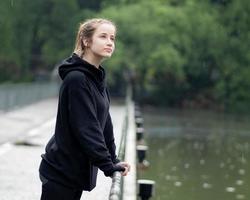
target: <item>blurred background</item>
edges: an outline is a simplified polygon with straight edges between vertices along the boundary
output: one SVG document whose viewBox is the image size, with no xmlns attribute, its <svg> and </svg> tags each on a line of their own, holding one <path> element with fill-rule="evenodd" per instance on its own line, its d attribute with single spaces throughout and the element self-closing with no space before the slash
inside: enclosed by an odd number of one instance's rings
<svg viewBox="0 0 250 200">
<path fill-rule="evenodd" d="M 151 164 L 147 171 L 139 171 L 138 176 L 151 178 L 157 181 L 156 192 L 154 199 L 189 200 L 201 199 L 205 200 L 212 199 L 250 199 L 250 192 L 247 187 L 250 183 L 249 177 L 250 135 L 249 128 L 250 96 L 250 2 L 246 0 L 153 0 L 94 0 L 90 1 L 78 0 L 6 0 L 0 2 L 0 113 L 43 99 L 57 95 L 58 87 L 57 71 L 54 66 L 63 59 L 71 55 L 79 23 L 89 18 L 96 17 L 102 17 L 112 19 L 116 24 L 118 29 L 116 43 L 116 50 L 112 58 L 103 63 L 108 75 L 108 83 L 111 93 L 115 97 L 124 97 L 128 82 L 133 86 L 133 99 L 140 104 L 143 110 L 148 141 L 149 151 L 148 159 Z"/>
</svg>

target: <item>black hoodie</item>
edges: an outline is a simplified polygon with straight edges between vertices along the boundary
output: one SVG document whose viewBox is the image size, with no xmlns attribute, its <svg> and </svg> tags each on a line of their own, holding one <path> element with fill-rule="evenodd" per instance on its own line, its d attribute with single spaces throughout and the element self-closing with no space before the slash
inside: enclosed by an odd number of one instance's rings
<svg viewBox="0 0 250 200">
<path fill-rule="evenodd" d="M 59 183 L 69 187 L 90 191 L 96 186 L 97 168 L 100 168 L 106 176 L 112 176 L 114 171 L 123 171 L 124 168 L 114 164 L 120 161 L 116 158 L 112 123 L 109 111 L 109 97 L 105 83 L 105 71 L 100 65 L 99 69 L 83 60 L 74 53 L 72 56 L 62 62 L 59 66 L 59 74 L 63 81 L 60 89 L 59 96 L 58 110 L 56 124 L 55 133 L 46 146 L 46 153 L 42 155 L 42 160 L 39 171 L 42 176 L 48 179 Z"/>
</svg>

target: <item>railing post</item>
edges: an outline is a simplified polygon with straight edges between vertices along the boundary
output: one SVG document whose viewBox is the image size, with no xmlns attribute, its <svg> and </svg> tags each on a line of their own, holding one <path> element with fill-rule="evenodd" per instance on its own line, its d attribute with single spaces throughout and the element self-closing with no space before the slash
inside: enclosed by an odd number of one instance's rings
<svg viewBox="0 0 250 200">
<path fill-rule="evenodd" d="M 142 179 L 137 181 L 138 185 L 138 191 L 139 189 L 138 195 L 141 199 L 142 200 L 149 200 L 151 196 L 152 197 L 154 193 L 154 189 L 155 181 Z"/>
</svg>

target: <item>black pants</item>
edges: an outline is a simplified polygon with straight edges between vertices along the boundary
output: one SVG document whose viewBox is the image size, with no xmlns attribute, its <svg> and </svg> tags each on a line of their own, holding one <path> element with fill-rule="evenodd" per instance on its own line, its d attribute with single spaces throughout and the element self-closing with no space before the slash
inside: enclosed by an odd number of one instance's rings
<svg viewBox="0 0 250 200">
<path fill-rule="evenodd" d="M 81 199 L 82 191 L 80 190 L 69 188 L 62 185 L 46 179 L 44 177 L 40 177 L 40 178 L 42 182 L 42 189 L 41 200 L 79 200 Z"/>
</svg>

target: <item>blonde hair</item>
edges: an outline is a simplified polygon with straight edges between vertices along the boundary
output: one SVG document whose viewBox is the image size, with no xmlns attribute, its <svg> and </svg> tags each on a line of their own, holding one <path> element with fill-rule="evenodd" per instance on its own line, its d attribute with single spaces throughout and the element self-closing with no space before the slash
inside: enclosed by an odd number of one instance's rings
<svg viewBox="0 0 250 200">
<path fill-rule="evenodd" d="M 76 38 L 74 52 L 75 53 L 81 57 L 83 56 L 86 50 L 87 46 L 84 45 L 83 40 L 85 39 L 89 42 L 87 43 L 91 42 L 92 37 L 98 25 L 105 24 L 105 23 L 112 24 L 115 28 L 116 30 L 116 25 L 110 20 L 102 18 L 92 18 L 94 19 L 89 19 L 85 21 L 82 23 L 80 23 L 78 31 Z"/>
</svg>

